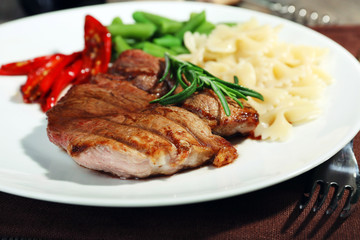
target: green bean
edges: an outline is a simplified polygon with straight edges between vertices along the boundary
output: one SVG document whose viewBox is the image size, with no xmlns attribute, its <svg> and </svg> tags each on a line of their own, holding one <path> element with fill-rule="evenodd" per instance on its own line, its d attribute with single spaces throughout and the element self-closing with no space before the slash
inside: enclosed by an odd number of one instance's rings
<svg viewBox="0 0 360 240">
<path fill-rule="evenodd" d="M 131 49 L 130 45 L 119 35 L 118 35 L 114 37 L 114 43 L 116 52 L 119 54 L 126 50 Z"/>
<path fill-rule="evenodd" d="M 111 25 L 123 24 L 123 22 L 121 18 L 120 17 L 116 17 L 112 20 Z"/>
<path fill-rule="evenodd" d="M 146 12 L 141 11 L 137 11 L 133 13 L 133 17 L 135 16 L 140 17 L 141 15 L 141 18 L 146 19 L 155 24 L 156 25 L 160 25 L 161 22 L 166 21 L 175 21 L 170 19 L 159 15 Z"/>
<path fill-rule="evenodd" d="M 135 11 L 137 12 L 134 12 L 132 16 L 135 21 L 135 22 L 140 23 L 150 23 L 155 24 L 147 18 L 145 16 L 143 13 L 144 12 Z"/>
<path fill-rule="evenodd" d="M 172 34 L 178 31 L 183 25 L 182 23 L 178 22 L 169 22 L 163 21 L 160 26 L 159 31 L 162 34 Z"/>
<path fill-rule="evenodd" d="M 189 53 L 189 51 L 185 46 L 181 45 L 182 46 L 174 46 L 169 48 L 172 50 L 177 54 L 184 54 Z"/>
<path fill-rule="evenodd" d="M 178 32 L 176 32 L 175 36 L 181 39 L 183 39 L 185 32 L 189 31 L 193 31 L 206 20 L 206 16 L 205 11 L 203 11 L 196 15 L 195 15 L 188 20 Z"/>
<path fill-rule="evenodd" d="M 164 57 L 165 53 L 167 53 L 171 55 L 175 55 L 177 54 L 173 51 L 167 48 L 162 47 L 150 42 L 144 42 L 143 50 L 148 53 L 154 56 L 159 57 Z"/>
<path fill-rule="evenodd" d="M 138 49 L 143 49 L 145 44 L 145 41 L 140 41 L 142 42 L 138 42 L 131 45 L 133 48 Z"/>
<path fill-rule="evenodd" d="M 146 12 L 138 11 L 133 13 L 133 19 L 135 15 L 136 20 L 145 22 L 147 20 L 154 24 L 159 28 L 157 29 L 160 34 L 174 33 L 179 30 L 182 26 L 182 23 L 165 17 L 159 15 L 153 14 Z"/>
<path fill-rule="evenodd" d="M 121 24 L 111 25 L 107 27 L 110 33 L 114 36 L 119 35 L 125 38 L 143 39 L 147 39 L 151 37 L 155 32 L 156 28 L 153 24 L 147 23 L 136 23 L 134 24 Z"/>
<path fill-rule="evenodd" d="M 194 31 L 194 32 L 198 32 L 202 34 L 206 34 L 208 35 L 215 27 L 216 26 L 212 23 L 207 21 L 205 21 L 197 27 Z"/>
<path fill-rule="evenodd" d="M 124 41 L 131 46 L 132 45 L 136 44 L 137 43 L 139 42 L 135 39 L 131 38 L 124 38 Z"/>
<path fill-rule="evenodd" d="M 171 47 L 180 46 L 182 45 L 182 41 L 178 38 L 177 38 L 172 35 L 165 35 L 158 38 L 154 38 L 153 41 L 156 44 L 165 47 Z"/>
</svg>

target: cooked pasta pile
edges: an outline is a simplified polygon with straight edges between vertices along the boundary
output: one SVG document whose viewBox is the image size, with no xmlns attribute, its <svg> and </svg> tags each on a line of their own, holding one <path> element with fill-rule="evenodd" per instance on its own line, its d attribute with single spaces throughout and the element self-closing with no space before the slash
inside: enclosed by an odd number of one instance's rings
<svg viewBox="0 0 360 240">
<path fill-rule="evenodd" d="M 191 62 L 204 68 L 211 73 L 224 80 L 232 82 L 235 74 L 238 78 L 240 84 L 260 92 L 264 97 L 265 101 L 254 99 L 249 99 L 249 103 L 260 113 L 260 123 L 255 131 L 255 136 L 263 139 L 278 140 L 286 140 L 291 134 L 293 125 L 310 121 L 321 115 L 321 101 L 324 97 L 325 87 L 332 82 L 332 78 L 320 68 L 320 63 L 327 50 L 316 47 L 302 46 L 281 42 L 278 38 L 279 27 L 272 27 L 268 25 L 261 25 L 253 18 L 252 20 L 231 27 L 226 25 L 218 25 L 209 36 L 187 32 L 184 38 L 186 47 L 190 50 L 190 54 L 181 55 L 180 58 Z"/>
</svg>

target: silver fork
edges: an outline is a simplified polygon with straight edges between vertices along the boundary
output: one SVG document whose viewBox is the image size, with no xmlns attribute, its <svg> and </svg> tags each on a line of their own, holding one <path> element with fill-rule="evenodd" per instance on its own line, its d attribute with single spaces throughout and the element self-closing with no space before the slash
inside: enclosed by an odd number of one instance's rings
<svg viewBox="0 0 360 240">
<path fill-rule="evenodd" d="M 349 193 L 339 217 L 345 218 L 350 215 L 352 206 L 358 201 L 360 193 L 360 177 L 358 165 L 353 150 L 353 140 L 345 146 L 345 147 L 324 163 L 314 169 L 311 173 L 311 177 L 305 187 L 305 190 L 299 205 L 301 210 L 306 207 L 315 191 L 317 185 L 320 185 L 319 193 L 312 209 L 314 213 L 319 210 L 325 201 L 329 192 L 331 187 L 334 187 L 334 192 L 332 198 L 326 211 L 326 214 L 329 215 L 334 212 L 346 189 Z"/>
<path fill-rule="evenodd" d="M 293 4 L 287 3 L 287 1 L 271 0 L 241 0 L 240 5 L 246 3 L 257 6 L 258 7 L 263 8 L 273 14 L 296 22 L 305 25 L 313 26 L 316 25 L 322 25 L 333 24 L 334 22 L 333 15 L 332 17 L 328 14 L 315 11 L 310 9 L 298 7 L 295 3 Z"/>
</svg>

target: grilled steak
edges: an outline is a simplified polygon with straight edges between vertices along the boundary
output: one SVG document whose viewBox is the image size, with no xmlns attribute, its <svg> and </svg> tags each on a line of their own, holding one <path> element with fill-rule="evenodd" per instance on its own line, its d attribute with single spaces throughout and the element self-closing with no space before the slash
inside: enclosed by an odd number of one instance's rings
<svg viewBox="0 0 360 240">
<path fill-rule="evenodd" d="M 226 140 L 218 135 L 228 136 L 236 133 L 247 134 L 255 128 L 258 121 L 256 111 L 246 104 L 242 110 L 234 101 L 228 100 L 232 114 L 228 118 L 225 114 L 216 95 L 210 90 L 203 91 L 194 95 L 179 106 L 164 106 L 148 103 L 166 93 L 173 85 L 173 79 L 168 79 L 160 83 L 158 81 L 164 69 L 163 59 L 153 57 L 139 50 L 128 50 L 121 54 L 119 58 L 113 65 L 109 73 L 96 75 L 90 83 L 74 86 L 66 94 L 54 107 L 47 112 L 48 122 L 47 130 L 50 141 L 66 151 L 78 164 L 87 168 L 107 172 L 122 178 L 143 178 L 154 175 L 171 175 L 182 169 L 193 168 L 211 161 L 216 168 L 230 163 L 237 158 L 236 149 Z"/>
<path fill-rule="evenodd" d="M 150 106 L 148 102 L 156 97 L 138 88 L 127 81 L 113 81 L 100 75 L 95 78 L 94 83 L 84 84 L 72 87 L 66 95 L 59 101 L 57 105 L 47 112 L 48 122 L 48 134 L 50 141 L 62 148 L 80 165 L 91 169 L 105 171 L 123 178 L 137 177 L 142 178 L 162 174 L 167 175 L 172 174 L 182 169 L 196 167 L 212 160 L 215 166 L 221 166 L 231 162 L 237 157 L 236 149 L 222 137 L 212 134 L 210 127 L 196 115 L 184 109 L 174 106 L 165 107 L 161 106 Z"/>
</svg>

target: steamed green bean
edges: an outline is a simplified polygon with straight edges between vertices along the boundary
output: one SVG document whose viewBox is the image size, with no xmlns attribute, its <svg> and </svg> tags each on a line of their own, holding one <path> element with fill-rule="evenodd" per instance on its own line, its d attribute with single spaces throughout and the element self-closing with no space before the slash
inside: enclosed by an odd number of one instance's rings
<svg viewBox="0 0 360 240">
<path fill-rule="evenodd" d="M 118 35 L 113 38 L 115 39 L 113 39 L 116 52 L 119 54 L 126 50 L 131 49 L 133 48 L 119 35 Z"/>
<path fill-rule="evenodd" d="M 182 41 L 178 38 L 172 35 L 166 35 L 156 38 L 155 37 L 153 41 L 156 45 L 157 44 L 164 47 L 171 47 L 180 46 L 182 45 Z"/>
<path fill-rule="evenodd" d="M 159 15 L 141 11 L 137 11 L 133 13 L 133 18 L 137 21 L 150 22 L 157 26 L 157 31 L 161 34 L 175 33 L 177 31 L 181 28 L 183 24 L 180 22 L 164 17 Z"/>
<path fill-rule="evenodd" d="M 193 32 L 196 28 L 204 22 L 206 21 L 206 16 L 205 11 L 203 11 L 199 13 L 190 18 L 189 21 L 186 22 L 178 32 L 176 32 L 175 36 L 181 39 L 183 39 L 185 32 L 189 31 Z"/>
<path fill-rule="evenodd" d="M 165 53 L 167 53 L 171 55 L 176 55 L 176 53 L 172 50 L 155 44 L 150 42 L 145 42 L 143 48 L 144 51 L 154 56 L 159 57 L 164 57 Z"/>
<path fill-rule="evenodd" d="M 108 29 L 110 33 L 114 36 L 119 35 L 124 38 L 144 39 L 148 39 L 149 38 L 155 33 L 156 29 L 156 28 L 153 24 L 147 23 L 137 23 L 133 24 L 115 24 L 108 26 Z"/>
<path fill-rule="evenodd" d="M 132 17 L 135 23 L 125 25 L 120 17 L 115 17 L 108 27 L 109 31 L 112 35 L 114 50 L 118 55 L 125 50 L 133 48 L 136 49 L 141 49 L 150 54 L 159 57 L 164 57 L 164 54 L 176 55 L 190 52 L 185 46 L 183 41 L 183 37 L 186 31 L 197 32 L 201 34 L 208 34 L 215 28 L 215 24 L 207 21 L 205 11 L 191 13 L 187 21 L 178 21 L 159 15 L 142 11 L 134 11 Z"/>
</svg>

